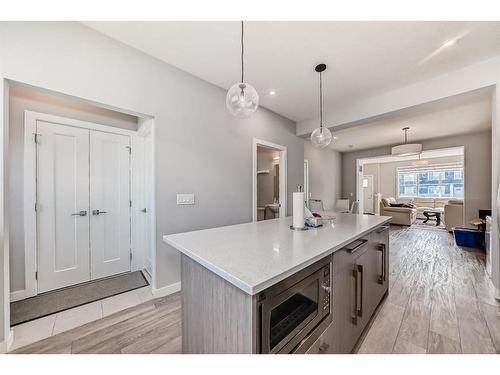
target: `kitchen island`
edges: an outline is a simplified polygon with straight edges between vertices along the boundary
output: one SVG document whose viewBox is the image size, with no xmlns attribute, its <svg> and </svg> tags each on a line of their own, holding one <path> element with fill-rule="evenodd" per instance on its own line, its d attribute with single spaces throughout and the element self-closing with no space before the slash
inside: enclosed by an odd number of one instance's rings
<svg viewBox="0 0 500 375">
<path fill-rule="evenodd" d="M 163 236 L 164 241 L 182 253 L 181 268 L 183 353 L 270 353 L 311 352 L 315 347 L 324 352 L 349 352 L 380 301 L 387 292 L 388 276 L 388 217 L 337 213 L 327 213 L 336 217 L 333 221 L 325 222 L 323 227 L 302 231 L 290 230 L 292 217 L 242 224 Z M 349 345 L 339 342 L 348 336 Z M 354 327 L 348 331 L 345 326 L 347 322 Z"/>
</svg>

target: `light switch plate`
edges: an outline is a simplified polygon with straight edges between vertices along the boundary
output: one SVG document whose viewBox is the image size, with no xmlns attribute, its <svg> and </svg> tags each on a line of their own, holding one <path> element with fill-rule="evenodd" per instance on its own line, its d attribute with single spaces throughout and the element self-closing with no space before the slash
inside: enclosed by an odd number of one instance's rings
<svg viewBox="0 0 500 375">
<path fill-rule="evenodd" d="M 194 205 L 195 203 L 195 198 L 194 194 L 190 193 L 188 194 L 177 194 L 177 205 Z"/>
</svg>

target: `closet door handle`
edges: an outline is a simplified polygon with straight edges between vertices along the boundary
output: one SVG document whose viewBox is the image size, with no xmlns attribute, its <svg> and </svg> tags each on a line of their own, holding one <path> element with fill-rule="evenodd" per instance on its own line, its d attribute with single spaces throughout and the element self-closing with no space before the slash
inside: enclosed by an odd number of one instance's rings
<svg viewBox="0 0 500 375">
<path fill-rule="evenodd" d="M 362 265 L 358 265 L 358 274 L 360 275 L 361 279 L 359 291 L 359 299 L 360 301 L 358 306 L 357 315 L 362 318 L 363 310 L 363 267 Z"/>
<path fill-rule="evenodd" d="M 74 213 L 70 215 L 72 216 L 85 216 L 87 215 L 87 211 L 85 210 L 81 210 L 83 211 L 79 211 L 78 213 Z"/>
<path fill-rule="evenodd" d="M 355 286 L 354 290 L 355 300 L 354 313 L 351 317 L 353 325 L 357 325 L 357 320 L 358 314 L 357 316 L 358 308 L 358 271 L 357 269 L 353 269 L 352 272 L 352 276 L 354 277 L 355 281 Z"/>
</svg>

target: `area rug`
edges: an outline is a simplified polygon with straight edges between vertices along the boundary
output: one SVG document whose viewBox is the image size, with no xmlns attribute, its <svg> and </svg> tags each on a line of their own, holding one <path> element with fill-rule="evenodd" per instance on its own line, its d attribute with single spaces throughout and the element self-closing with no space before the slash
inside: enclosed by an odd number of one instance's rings
<svg viewBox="0 0 500 375">
<path fill-rule="evenodd" d="M 116 295 L 150 285 L 140 270 L 133 272 L 74 286 L 49 292 L 16 302 L 10 303 L 10 312 L 11 326 L 13 326 L 59 312 Z"/>
<path fill-rule="evenodd" d="M 430 220 L 426 223 L 422 222 L 426 219 L 418 219 L 412 224 L 411 228 L 427 229 L 431 229 L 446 230 L 443 221 L 441 221 L 440 225 L 436 227 L 436 221 L 434 220 Z"/>
</svg>

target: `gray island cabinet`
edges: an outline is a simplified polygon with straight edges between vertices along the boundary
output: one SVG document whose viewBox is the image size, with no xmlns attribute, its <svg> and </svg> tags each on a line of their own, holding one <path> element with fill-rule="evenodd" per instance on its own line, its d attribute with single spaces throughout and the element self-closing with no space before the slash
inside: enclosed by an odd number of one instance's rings
<svg viewBox="0 0 500 375">
<path fill-rule="evenodd" d="M 380 303 L 388 293 L 389 261 L 389 217 L 338 213 L 328 213 L 336 218 L 319 228 L 302 231 L 290 231 L 291 217 L 263 221 L 163 236 L 164 241 L 181 252 L 182 336 L 183 353 L 351 353 Z"/>
</svg>

